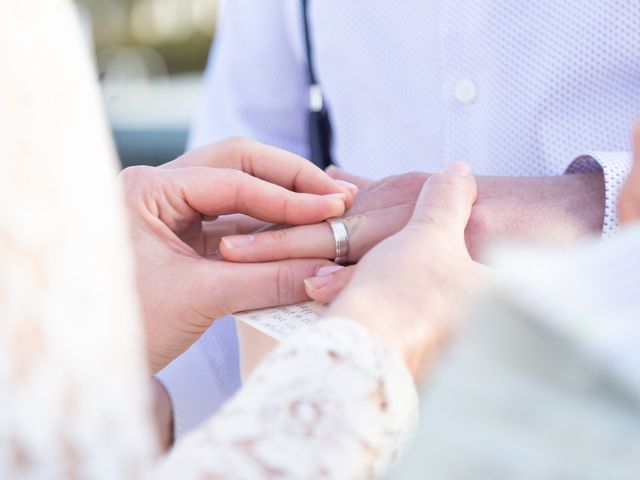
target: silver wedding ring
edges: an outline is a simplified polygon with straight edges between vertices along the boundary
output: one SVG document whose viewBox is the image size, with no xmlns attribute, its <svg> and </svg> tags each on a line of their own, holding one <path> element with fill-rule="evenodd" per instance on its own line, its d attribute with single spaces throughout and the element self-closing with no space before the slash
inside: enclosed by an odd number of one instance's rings
<svg viewBox="0 0 640 480">
<path fill-rule="evenodd" d="M 337 217 L 326 220 L 331 227 L 335 241 L 335 255 L 334 262 L 341 265 L 347 263 L 349 250 L 349 241 L 347 231 L 343 219 Z"/>
</svg>

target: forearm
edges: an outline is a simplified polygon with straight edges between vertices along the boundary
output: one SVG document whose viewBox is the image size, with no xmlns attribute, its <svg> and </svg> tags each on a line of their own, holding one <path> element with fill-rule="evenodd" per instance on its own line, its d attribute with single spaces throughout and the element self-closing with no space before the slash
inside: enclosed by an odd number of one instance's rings
<svg viewBox="0 0 640 480">
<path fill-rule="evenodd" d="M 482 176 L 476 177 L 478 188 L 477 199 L 465 232 L 466 241 L 472 256 L 477 259 L 489 245 L 506 241 L 541 244 L 565 244 L 577 239 L 598 234 L 602 229 L 605 199 L 603 174 L 598 172 L 541 177 L 512 177 Z M 411 206 L 430 174 L 424 173 L 410 173 L 393 180 Z"/>
</svg>

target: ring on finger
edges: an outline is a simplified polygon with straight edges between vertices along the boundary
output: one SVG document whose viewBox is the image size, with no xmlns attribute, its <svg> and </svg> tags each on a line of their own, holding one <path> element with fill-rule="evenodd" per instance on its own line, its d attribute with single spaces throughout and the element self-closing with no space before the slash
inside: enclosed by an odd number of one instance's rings
<svg viewBox="0 0 640 480">
<path fill-rule="evenodd" d="M 335 251 L 334 262 L 338 264 L 343 265 L 348 262 L 349 244 L 347 229 L 342 218 L 335 217 L 337 218 L 331 218 L 326 220 L 329 224 L 333 232 L 335 243 Z"/>
</svg>

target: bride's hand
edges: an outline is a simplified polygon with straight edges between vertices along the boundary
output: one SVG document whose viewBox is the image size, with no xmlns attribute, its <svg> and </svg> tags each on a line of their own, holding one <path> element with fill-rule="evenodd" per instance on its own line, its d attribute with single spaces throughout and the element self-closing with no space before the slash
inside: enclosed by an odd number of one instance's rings
<svg viewBox="0 0 640 480">
<path fill-rule="evenodd" d="M 424 186 L 410 221 L 401 231 L 385 240 L 366 254 L 356 266 L 343 268 L 323 276 L 316 276 L 305 281 L 307 293 L 316 300 L 329 301 L 336 297 L 325 315 L 352 319 L 366 326 L 380 339 L 402 355 L 417 380 L 452 332 L 458 309 L 481 282 L 485 269 L 470 258 L 466 245 L 464 233 L 476 195 L 476 183 L 467 165 L 455 162 L 440 174 L 431 176 Z"/>
</svg>

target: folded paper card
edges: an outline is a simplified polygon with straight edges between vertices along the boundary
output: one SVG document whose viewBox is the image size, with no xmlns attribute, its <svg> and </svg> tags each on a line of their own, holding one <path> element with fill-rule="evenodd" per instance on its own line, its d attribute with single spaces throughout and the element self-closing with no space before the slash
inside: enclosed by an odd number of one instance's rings
<svg viewBox="0 0 640 480">
<path fill-rule="evenodd" d="M 313 301 L 309 301 L 293 305 L 249 311 L 235 314 L 235 318 L 278 340 L 284 339 L 299 329 L 315 324 L 319 319 L 322 313 L 326 309 L 326 305 Z"/>
</svg>

